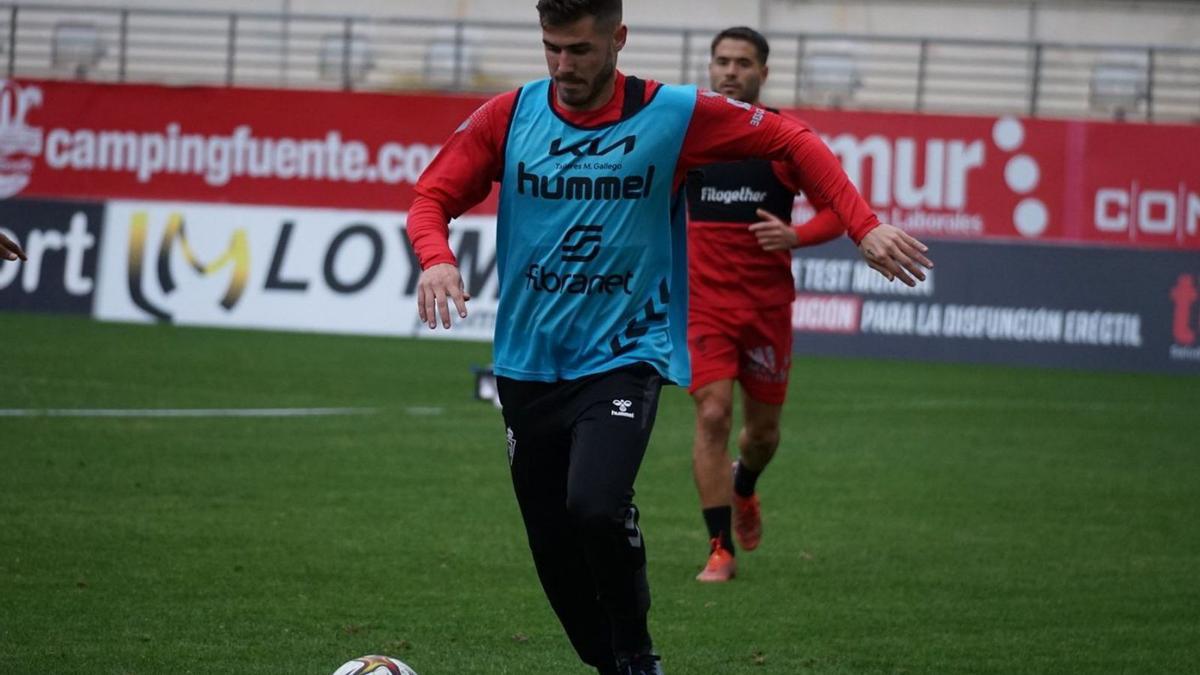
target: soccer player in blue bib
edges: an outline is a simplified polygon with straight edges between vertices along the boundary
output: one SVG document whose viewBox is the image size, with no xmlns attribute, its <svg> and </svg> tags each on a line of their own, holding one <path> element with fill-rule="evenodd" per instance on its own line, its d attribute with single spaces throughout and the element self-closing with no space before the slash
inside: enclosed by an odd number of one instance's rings
<svg viewBox="0 0 1200 675">
<path fill-rule="evenodd" d="M 654 423 L 662 383 L 688 384 L 686 217 L 682 189 L 688 168 L 755 156 L 795 164 L 804 190 L 830 205 L 874 269 L 911 285 L 930 265 L 921 243 L 875 217 L 816 133 L 800 123 L 717 94 L 628 77 L 616 70 L 617 54 L 627 41 L 620 0 L 540 0 L 537 4 L 550 76 L 489 100 L 458 128 L 420 179 L 408 219 L 408 233 L 423 270 L 418 283 L 418 313 L 430 328 L 451 326 L 451 306 L 465 319 L 469 299 L 448 244 L 448 222 L 485 198 L 496 180 L 500 183 L 497 263 L 500 287 L 493 361 L 503 410 L 513 484 L 540 582 L 579 657 L 602 674 L 651 675 L 663 672 L 646 623 L 650 604 L 645 548 L 632 488 Z"/>
</svg>

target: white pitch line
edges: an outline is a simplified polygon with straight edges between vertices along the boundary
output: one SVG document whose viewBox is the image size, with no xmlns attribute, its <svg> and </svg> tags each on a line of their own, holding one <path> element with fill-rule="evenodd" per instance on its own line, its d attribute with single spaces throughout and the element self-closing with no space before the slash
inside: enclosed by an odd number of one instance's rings
<svg viewBox="0 0 1200 675">
<path fill-rule="evenodd" d="M 0 409 L 0 417 L 71 417 L 94 418 L 260 418 L 365 415 L 376 413 L 374 408 L 249 408 L 245 409 L 229 408 L 215 408 L 211 409 Z"/>
</svg>

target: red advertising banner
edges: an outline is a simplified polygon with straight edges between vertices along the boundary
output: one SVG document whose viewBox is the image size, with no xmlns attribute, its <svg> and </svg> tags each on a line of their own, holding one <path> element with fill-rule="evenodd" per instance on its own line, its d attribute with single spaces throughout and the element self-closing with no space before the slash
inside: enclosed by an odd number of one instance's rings
<svg viewBox="0 0 1200 675">
<path fill-rule="evenodd" d="M 432 96 L 230 88 L 95 84 L 57 81 L 0 81 L 0 197 L 29 196 L 151 199 L 404 210 L 412 200 L 414 183 L 450 133 L 483 101 L 478 97 Z"/>
<path fill-rule="evenodd" d="M 883 219 L 921 236 L 1059 243 L 1089 243 L 1184 249 L 1200 249 L 1200 125 L 1157 125 L 1086 121 L 804 110 L 795 112 L 820 131 L 862 193 Z"/>
<path fill-rule="evenodd" d="M 0 81 L 0 197 L 116 198 L 402 210 L 411 202 L 413 185 L 447 136 L 484 100 L 480 97 L 100 84 L 54 81 Z M 994 117 L 804 110 L 794 112 L 817 127 L 869 202 L 884 219 L 923 237 L 1188 249 L 1200 249 L 1200 127 Z M 494 213 L 494 200 L 477 210 Z"/>
</svg>

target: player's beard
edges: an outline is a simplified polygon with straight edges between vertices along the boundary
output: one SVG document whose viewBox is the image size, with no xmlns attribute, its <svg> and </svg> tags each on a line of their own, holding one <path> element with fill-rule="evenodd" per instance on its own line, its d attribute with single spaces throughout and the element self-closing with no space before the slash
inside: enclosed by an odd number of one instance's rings
<svg viewBox="0 0 1200 675">
<path fill-rule="evenodd" d="M 725 79 L 709 79 L 709 83 L 715 92 L 745 103 L 758 103 L 758 95 L 762 94 L 762 88 L 763 78 L 754 76 Z"/>
<path fill-rule="evenodd" d="M 719 83 L 716 83 L 715 90 L 731 98 L 747 103 L 754 104 L 758 102 L 761 90 L 762 80 L 755 78 L 733 82 L 733 87 L 723 86 Z"/>
<path fill-rule="evenodd" d="M 601 94 L 608 83 L 614 76 L 616 63 L 616 53 L 614 49 L 608 54 L 604 65 L 586 89 L 580 89 L 572 90 L 559 86 L 557 95 L 562 103 L 575 109 L 590 109 Z M 583 81 L 575 80 L 576 84 Z"/>
<path fill-rule="evenodd" d="M 762 82 L 763 81 L 755 79 L 744 83 L 739 100 L 746 103 L 756 104 L 759 100 Z"/>
</svg>

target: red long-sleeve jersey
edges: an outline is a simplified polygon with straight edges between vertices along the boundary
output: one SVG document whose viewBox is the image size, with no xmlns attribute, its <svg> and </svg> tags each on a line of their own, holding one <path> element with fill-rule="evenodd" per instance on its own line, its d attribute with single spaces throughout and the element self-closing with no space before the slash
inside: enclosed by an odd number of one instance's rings
<svg viewBox="0 0 1200 675">
<path fill-rule="evenodd" d="M 856 243 L 880 222 L 847 178 L 840 164 L 817 135 L 802 123 L 704 90 L 700 92 L 683 142 L 674 177 L 674 188 L 681 186 L 688 169 L 706 164 L 757 157 L 785 162 L 793 167 L 801 190 L 827 205 L 846 226 Z M 516 90 L 492 98 L 478 109 L 455 131 L 417 183 L 415 198 L 408 214 L 408 234 L 423 270 L 436 263 L 457 263 L 448 245 L 448 222 L 486 198 L 493 182 L 500 179 L 503 169 L 505 138 L 516 98 Z M 592 127 L 620 120 L 624 96 L 624 75 L 618 71 L 613 97 L 602 107 L 589 111 L 564 110 L 553 95 L 556 112 L 577 127 Z M 646 101 L 656 92 L 659 82 L 647 81 Z"/>
</svg>

